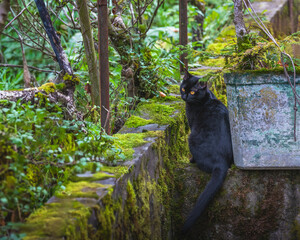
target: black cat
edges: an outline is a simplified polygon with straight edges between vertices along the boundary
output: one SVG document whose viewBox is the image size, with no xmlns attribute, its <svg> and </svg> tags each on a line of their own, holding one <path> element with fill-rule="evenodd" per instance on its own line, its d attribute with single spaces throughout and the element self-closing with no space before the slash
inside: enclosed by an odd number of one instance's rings
<svg viewBox="0 0 300 240">
<path fill-rule="evenodd" d="M 208 88 L 206 83 L 199 81 L 199 78 L 192 75 L 185 69 L 185 75 L 182 83 L 180 87 L 181 95 L 182 99 L 186 102 L 186 113 L 191 133 L 189 137 L 189 148 L 192 155 L 191 162 L 195 162 L 199 168 L 204 171 L 212 174 L 211 180 L 209 181 L 204 190 L 199 197 L 194 208 L 189 215 L 182 229 L 183 233 L 187 232 L 201 215 L 222 185 L 227 173 L 227 171 L 233 161 L 233 156 L 230 129 L 228 113 L 227 109 L 215 96 Z"/>
</svg>

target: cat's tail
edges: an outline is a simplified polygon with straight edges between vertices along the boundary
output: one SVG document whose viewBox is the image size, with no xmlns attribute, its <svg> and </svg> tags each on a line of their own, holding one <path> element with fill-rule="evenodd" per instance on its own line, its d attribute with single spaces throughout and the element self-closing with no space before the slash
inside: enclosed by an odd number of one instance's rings
<svg viewBox="0 0 300 240">
<path fill-rule="evenodd" d="M 228 167 L 227 166 L 223 166 L 221 167 L 215 167 L 212 173 L 212 176 L 210 180 L 201 194 L 198 199 L 195 206 L 186 220 L 182 229 L 182 233 L 184 234 L 188 232 L 188 231 L 193 225 L 196 221 L 201 215 L 204 211 L 210 202 L 221 187 L 227 174 Z"/>
</svg>

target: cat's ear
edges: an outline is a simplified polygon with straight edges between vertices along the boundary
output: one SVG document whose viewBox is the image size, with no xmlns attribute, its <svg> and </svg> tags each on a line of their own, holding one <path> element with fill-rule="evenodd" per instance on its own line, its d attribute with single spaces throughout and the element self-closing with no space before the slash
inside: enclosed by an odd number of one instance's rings
<svg viewBox="0 0 300 240">
<path fill-rule="evenodd" d="M 184 76 L 183 81 L 185 81 L 191 77 L 194 76 L 190 74 L 186 68 L 184 68 Z"/>
<path fill-rule="evenodd" d="M 206 82 L 202 81 L 198 81 L 197 86 L 198 88 L 203 89 L 207 89 L 207 82 L 205 81 Z"/>
</svg>

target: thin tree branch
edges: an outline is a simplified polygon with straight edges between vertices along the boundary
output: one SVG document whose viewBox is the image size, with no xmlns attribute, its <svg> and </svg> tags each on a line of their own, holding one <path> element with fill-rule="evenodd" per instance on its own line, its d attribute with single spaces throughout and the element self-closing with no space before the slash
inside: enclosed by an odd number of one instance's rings
<svg viewBox="0 0 300 240">
<path fill-rule="evenodd" d="M 10 21 L 4 28 L 5 29 L 13 23 L 16 19 L 22 15 L 22 14 L 33 1 L 33 0 L 23 9 L 23 10 Z"/>
<path fill-rule="evenodd" d="M 41 46 L 38 41 L 39 41 L 39 38 L 35 38 L 37 39 L 37 41 L 27 34 L 27 32 L 30 32 L 35 35 L 37 34 L 35 32 L 31 32 L 31 31 L 30 27 L 28 30 L 27 26 L 24 26 L 19 20 L 19 19 L 16 20 L 18 21 L 22 34 L 26 36 L 30 41 L 31 42 L 38 46 L 42 49 L 45 49 L 45 46 Z M 23 38 L 19 38 L 22 43 L 24 43 L 24 42 Z M 11 11 L 14 15 L 15 14 L 12 8 Z M 22 27 L 26 28 L 25 30 L 27 31 L 22 30 Z M 41 33 L 39 34 L 44 38 L 45 38 Z M 51 43 L 46 39 L 49 44 Z M 38 30 L 37 32 L 39 33 Z"/>
<path fill-rule="evenodd" d="M 30 26 L 36 31 L 32 33 L 35 34 L 35 32 L 38 33 L 50 46 L 50 43 L 48 39 L 40 32 L 32 22 L 33 21 L 29 19 L 25 13 L 24 15 L 24 19 L 25 17 L 27 21 L 30 25 Z M 45 30 L 45 29 L 38 21 L 37 23 L 43 28 L 41 29 Z M 29 14 L 33 17 L 31 13 L 28 9 L 26 9 Z M 31 31 L 31 28 L 29 28 L 28 31 Z M 23 33 L 24 33 L 28 36 L 24 30 Z M 24 1 L 22 0 L 23 4 L 25 5 Z M 20 24 L 21 24 L 20 20 L 19 23 Z M 45 47 L 43 46 L 45 45 L 41 46 L 41 47 Z M 23 23 L 22 26 L 24 26 Z M 35 20 L 34 17 L 33 19 Z"/>
<path fill-rule="evenodd" d="M 68 27 L 73 29 L 80 30 L 80 27 L 77 25 L 75 25 L 74 21 L 72 21 L 70 17 L 66 14 L 66 15 L 68 18 L 72 23 L 72 25 L 66 22 L 59 17 L 57 13 L 55 13 L 55 12 L 51 7 L 50 9 L 52 13 L 53 14 L 64 24 Z M 64 12 L 65 14 L 65 11 Z"/>
<path fill-rule="evenodd" d="M 71 21 L 73 24 L 73 25 L 75 29 L 76 25 L 75 23 L 73 13 L 74 15 L 74 11 L 71 11 L 69 7 L 68 6 L 67 4 L 66 6 L 70 15 Z"/>
<path fill-rule="evenodd" d="M 143 34 L 142 36 L 145 37 L 147 33 L 150 29 L 154 19 L 156 16 L 159 8 L 164 2 L 164 0 L 162 0 L 159 4 L 159 0 L 158 1 L 157 6 L 153 14 L 152 13 L 152 17 L 149 24 L 148 25 L 148 26 L 146 30 Z"/>
<path fill-rule="evenodd" d="M 31 78 L 30 73 L 28 68 L 27 59 L 26 61 L 25 51 L 23 45 L 23 39 L 20 33 L 12 26 L 12 27 L 16 32 L 18 35 L 19 36 L 21 49 L 23 62 L 23 72 L 24 84 L 25 88 L 31 87 L 30 86 L 30 80 Z"/>
<path fill-rule="evenodd" d="M 41 52 L 46 55 L 52 57 L 50 58 L 55 58 L 55 55 L 47 48 L 42 48 L 44 49 L 48 52 L 43 51 L 43 50 L 36 47 L 28 44 L 25 42 L 23 42 L 23 44 L 31 48 Z M 17 38 L 11 36 L 3 32 L 2 33 L 3 35 L 8 37 L 18 42 L 19 42 L 21 41 Z"/>
<path fill-rule="evenodd" d="M 36 17 L 30 12 L 28 8 L 26 8 L 27 11 L 32 18 L 33 18 L 34 22 L 38 24 L 41 28 L 45 30 L 44 26 L 40 23 L 38 19 L 36 19 Z M 26 6 L 26 4 L 24 0 L 22 0 L 23 5 Z"/>
<path fill-rule="evenodd" d="M 34 70 L 34 71 L 45 72 L 58 74 L 60 72 L 58 72 L 54 70 L 49 70 L 41 69 L 36 67 L 30 66 L 28 66 L 28 68 Z M 0 67 L 16 68 L 23 68 L 23 65 L 6 64 L 4 64 L 0 63 Z"/>
</svg>

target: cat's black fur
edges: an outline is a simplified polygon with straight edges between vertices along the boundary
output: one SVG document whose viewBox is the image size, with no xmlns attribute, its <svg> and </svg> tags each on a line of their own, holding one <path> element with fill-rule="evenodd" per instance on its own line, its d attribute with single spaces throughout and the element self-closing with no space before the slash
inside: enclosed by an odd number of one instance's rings
<svg viewBox="0 0 300 240">
<path fill-rule="evenodd" d="M 199 82 L 199 78 L 189 74 L 187 70 L 180 88 L 182 98 L 186 103 L 186 113 L 191 133 L 189 137 L 189 148 L 192 155 L 192 159 L 191 162 L 195 162 L 199 169 L 212 174 L 211 180 L 209 181 L 204 190 L 199 197 L 194 208 L 189 215 L 182 229 L 183 233 L 187 232 L 201 215 L 222 185 L 227 173 L 227 171 L 233 161 L 233 156 L 230 129 L 228 113 L 227 109 L 215 96 L 208 88 L 206 83 Z"/>
</svg>

